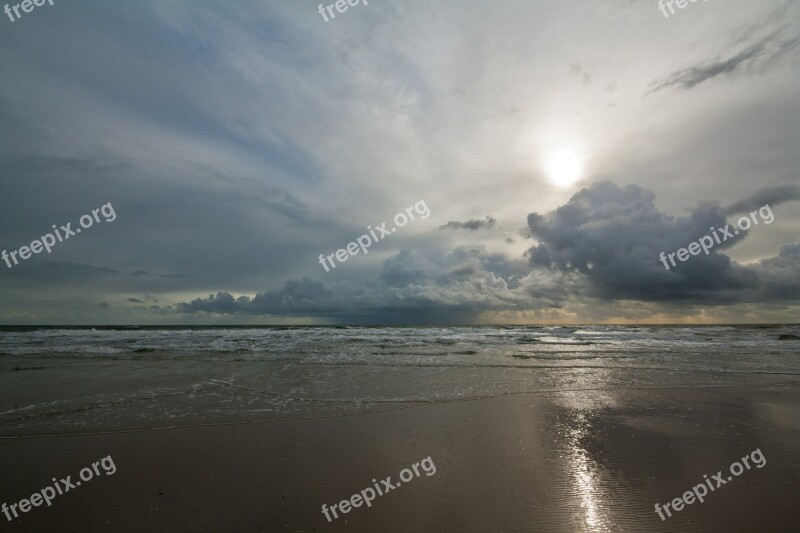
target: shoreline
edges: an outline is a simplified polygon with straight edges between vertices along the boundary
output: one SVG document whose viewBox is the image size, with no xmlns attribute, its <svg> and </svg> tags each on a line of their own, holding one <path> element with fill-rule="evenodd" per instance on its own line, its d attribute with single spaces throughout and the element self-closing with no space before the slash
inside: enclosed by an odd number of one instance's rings
<svg viewBox="0 0 800 533">
<path fill-rule="evenodd" d="M 35 531 L 71 528 L 82 531 L 346 531 L 520 531 L 633 530 L 637 531 L 738 530 L 749 524 L 765 529 L 792 528 L 799 523 L 796 473 L 800 470 L 794 444 L 800 433 L 800 390 L 795 386 L 732 386 L 560 392 L 556 397 L 527 393 L 425 405 L 395 410 L 313 419 L 293 419 L 277 424 L 245 423 L 108 434 L 0 440 L 0 465 L 12 484 L 4 482 L 0 501 L 13 502 L 29 496 L 52 477 L 75 473 L 96 457 L 114 456 L 116 475 L 93 482 L 63 496 L 49 508 L 36 508 L 7 525 L 9 531 Z M 652 506 L 678 496 L 706 473 L 711 474 L 754 448 L 761 448 L 768 462 L 762 470 L 749 472 L 701 505 L 692 505 L 662 523 Z M 392 475 L 423 457 L 431 457 L 437 468 L 436 476 L 420 478 L 328 524 L 321 512 L 321 505 L 335 503 L 370 485 L 370 480 Z"/>
<path fill-rule="evenodd" d="M 189 424 L 101 431 L 94 431 L 78 433 L 64 433 L 16 435 L 0 436 L 0 440 L 11 440 L 45 438 L 74 437 L 139 433 L 197 428 L 235 426 L 313 420 L 333 419 L 344 417 L 352 417 L 394 412 L 409 409 L 421 408 L 438 405 L 477 401 L 520 395 L 540 395 L 582 392 L 612 392 L 675 389 L 709 389 L 744 388 L 748 389 L 765 388 L 788 388 L 799 385 L 799 383 L 743 384 L 685 385 L 643 386 L 635 387 L 609 387 L 510 392 L 505 394 L 453 399 L 437 401 L 420 402 L 416 405 L 401 406 L 394 408 L 360 412 L 313 416 L 205 423 L 193 423 Z M 780 372 L 749 372 L 758 374 L 795 376 L 799 374 Z M 332 400 L 319 400 L 327 402 Z"/>
</svg>

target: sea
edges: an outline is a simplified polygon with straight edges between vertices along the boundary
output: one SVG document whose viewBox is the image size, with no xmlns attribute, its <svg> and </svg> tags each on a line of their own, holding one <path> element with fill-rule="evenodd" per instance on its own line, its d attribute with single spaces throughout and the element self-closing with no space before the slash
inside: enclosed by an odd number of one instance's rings
<svg viewBox="0 0 800 533">
<path fill-rule="evenodd" d="M 800 376 L 800 325 L 669 326 L 627 325 L 573 326 L 366 327 L 329 326 L 325 327 L 130 327 L 0 327 L 0 438 L 138 431 L 165 428 L 343 416 L 521 393 L 549 394 L 565 391 L 595 391 L 631 389 L 762 386 L 796 384 Z"/>
</svg>

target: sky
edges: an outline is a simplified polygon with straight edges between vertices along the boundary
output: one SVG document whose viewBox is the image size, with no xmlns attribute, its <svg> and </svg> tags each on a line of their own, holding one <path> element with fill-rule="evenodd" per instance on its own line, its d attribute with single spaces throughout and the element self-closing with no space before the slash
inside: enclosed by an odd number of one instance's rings
<svg viewBox="0 0 800 533">
<path fill-rule="evenodd" d="M 17 17 L 0 15 L 0 249 L 18 254 L 0 262 L 0 324 L 443 324 L 636 323 L 797 323 L 800 305 L 800 4 L 791 1 L 707 0 L 662 10 L 656 0 L 369 0 L 339 11 L 304 0 L 166 1 L 53 0 Z M 667 256 L 706 236 L 713 242 L 707 254 Z M 759 222 L 729 239 L 718 231 L 744 216 Z M 368 247 L 348 254 L 347 245 L 387 222 Z M 49 252 L 32 244 L 50 232 Z"/>
</svg>

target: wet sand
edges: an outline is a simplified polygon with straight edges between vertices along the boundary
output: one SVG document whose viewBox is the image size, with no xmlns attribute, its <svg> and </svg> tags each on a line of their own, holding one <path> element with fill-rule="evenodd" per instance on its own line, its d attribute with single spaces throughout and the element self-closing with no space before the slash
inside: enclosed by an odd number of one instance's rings
<svg viewBox="0 0 800 533">
<path fill-rule="evenodd" d="M 51 477 L 77 476 L 80 469 L 110 454 L 117 473 L 99 476 L 54 499 L 51 507 L 37 507 L 10 523 L 0 514 L 6 531 L 287 531 L 503 531 L 798 531 L 800 526 L 800 388 L 790 385 L 765 387 L 670 388 L 522 394 L 334 418 L 82 436 L 0 440 L 0 502 L 13 503 L 49 485 Z M 669 502 L 709 477 L 759 447 L 767 461 L 765 467 L 751 469 L 663 522 L 656 513 L 653 504 Z M 374 500 L 371 509 L 362 505 L 328 524 L 321 511 L 322 504 L 333 505 L 390 475 L 395 483 L 401 470 L 429 456 L 437 468 L 434 476 L 423 475 Z"/>
</svg>

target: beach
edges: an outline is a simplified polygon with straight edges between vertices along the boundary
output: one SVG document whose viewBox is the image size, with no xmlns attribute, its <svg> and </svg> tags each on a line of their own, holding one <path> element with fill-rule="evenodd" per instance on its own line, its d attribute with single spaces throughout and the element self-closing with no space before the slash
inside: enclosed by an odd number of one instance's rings
<svg viewBox="0 0 800 533">
<path fill-rule="evenodd" d="M 800 532 L 800 76 L 800 1 L 599 0 L 242 2 L 25 0 L 4 5 L 0 38 L 0 163 L 0 532 L 259 533 Z"/>
<path fill-rule="evenodd" d="M 348 416 L 81 436 L 41 437 L 2 440 L 3 501 L 19 500 L 45 485 L 51 477 L 77 472 L 91 459 L 112 455 L 118 471 L 112 476 L 103 476 L 58 498 L 51 507 L 35 508 L 4 528 L 13 531 L 379 531 L 793 531 L 800 525 L 798 491 L 800 404 L 796 381 L 780 385 L 749 387 L 672 387 L 619 390 L 609 389 L 534 394 L 526 393 Z M 749 470 L 705 498 L 662 522 L 654 511 L 654 503 L 669 501 L 758 447 L 764 454 L 766 466 Z M 390 475 L 396 481 L 399 470 L 427 456 L 433 460 L 437 473 L 422 476 L 328 523 L 321 511 L 322 504 L 333 504 Z"/>
</svg>

